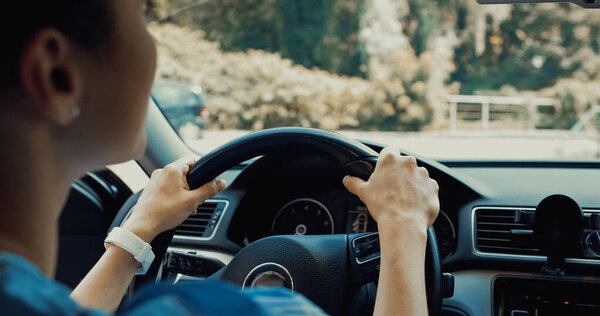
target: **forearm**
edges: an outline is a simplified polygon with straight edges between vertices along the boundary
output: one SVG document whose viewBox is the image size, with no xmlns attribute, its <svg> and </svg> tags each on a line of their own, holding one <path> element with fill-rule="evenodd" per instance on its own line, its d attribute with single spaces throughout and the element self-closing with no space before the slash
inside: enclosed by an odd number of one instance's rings
<svg viewBox="0 0 600 316">
<path fill-rule="evenodd" d="M 92 269 L 74 290 L 71 294 L 71 298 L 83 306 L 92 309 L 99 309 L 108 312 L 114 312 L 120 303 L 136 271 L 140 264 L 136 261 L 130 253 L 116 246 L 111 245 Z"/>
<path fill-rule="evenodd" d="M 140 264 L 131 253 L 115 245 L 109 245 L 102 257 L 74 290 L 71 294 L 71 298 L 83 306 L 89 308 L 102 310 L 108 312 L 114 312 L 119 305 L 136 271 Z M 155 228 L 142 225 L 134 221 L 127 221 L 121 226 L 137 236 L 144 241 L 148 243 L 153 240 L 156 235 Z"/>
<path fill-rule="evenodd" d="M 426 230 L 422 229 L 423 225 L 409 224 L 405 223 L 401 225 L 395 221 L 383 221 L 378 224 L 380 236 L 381 252 L 381 265 L 377 293 L 374 315 L 427 315 L 427 309 L 424 268 L 425 264 L 425 254 L 427 239 Z"/>
</svg>

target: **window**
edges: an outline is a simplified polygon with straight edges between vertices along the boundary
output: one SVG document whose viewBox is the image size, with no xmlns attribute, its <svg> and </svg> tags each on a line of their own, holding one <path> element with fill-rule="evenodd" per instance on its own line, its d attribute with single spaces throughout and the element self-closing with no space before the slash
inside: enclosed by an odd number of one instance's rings
<svg viewBox="0 0 600 316">
<path fill-rule="evenodd" d="M 592 160 L 600 157 L 600 11 L 563 4 L 479 5 L 473 0 L 432 1 L 428 0 L 258 0 L 246 1 L 224 0 L 167 0 L 158 2 L 150 17 L 149 29 L 156 39 L 159 50 L 158 80 L 153 90 L 153 96 L 173 126 L 196 151 L 204 153 L 234 138 L 255 130 L 284 126 L 302 126 L 338 131 L 349 136 L 397 146 L 422 155 L 442 159 L 513 159 Z"/>
</svg>

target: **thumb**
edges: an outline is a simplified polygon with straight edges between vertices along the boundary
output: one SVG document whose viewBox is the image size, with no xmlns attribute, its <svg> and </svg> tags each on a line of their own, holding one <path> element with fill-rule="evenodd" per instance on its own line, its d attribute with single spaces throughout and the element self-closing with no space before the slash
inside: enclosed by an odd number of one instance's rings
<svg viewBox="0 0 600 316">
<path fill-rule="evenodd" d="M 226 186 L 226 182 L 223 180 L 214 180 L 207 183 L 196 189 L 190 191 L 190 192 L 198 205 L 202 204 L 206 200 L 214 196 L 223 190 Z"/>
<path fill-rule="evenodd" d="M 363 188 L 366 184 L 366 182 L 360 178 L 347 175 L 343 178 L 343 182 L 344 186 L 348 189 L 348 191 L 360 197 L 360 193 L 361 193 Z"/>
</svg>

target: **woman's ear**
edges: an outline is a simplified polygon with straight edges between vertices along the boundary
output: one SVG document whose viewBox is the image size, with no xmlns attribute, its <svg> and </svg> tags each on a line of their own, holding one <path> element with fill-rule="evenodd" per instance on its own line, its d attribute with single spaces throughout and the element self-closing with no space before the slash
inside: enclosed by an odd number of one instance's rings
<svg viewBox="0 0 600 316">
<path fill-rule="evenodd" d="M 82 92 L 81 87 L 81 68 L 77 63 L 77 46 L 59 31 L 52 29 L 44 29 L 37 32 L 29 41 L 21 54 L 20 65 L 20 81 L 23 89 L 29 98 L 31 107 L 28 114 L 46 119 L 58 125 L 66 125 L 70 123 L 79 111 L 79 104 Z"/>
</svg>

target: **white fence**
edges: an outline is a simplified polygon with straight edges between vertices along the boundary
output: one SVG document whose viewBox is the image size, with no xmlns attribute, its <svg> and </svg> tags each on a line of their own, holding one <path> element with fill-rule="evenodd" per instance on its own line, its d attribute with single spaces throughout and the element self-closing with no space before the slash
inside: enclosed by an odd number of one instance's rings
<svg viewBox="0 0 600 316">
<path fill-rule="evenodd" d="M 557 100 L 550 98 L 528 97 L 483 96 L 473 95 L 450 95 L 446 98 L 449 104 L 449 129 L 453 131 L 458 129 L 458 121 L 467 119 L 472 120 L 481 120 L 481 129 L 486 130 L 490 128 L 490 114 L 494 111 L 493 106 L 510 106 L 515 107 L 513 113 L 522 112 L 527 112 L 527 129 L 535 129 L 539 118 L 539 109 L 542 107 L 556 107 L 558 103 Z M 470 105 L 469 110 L 463 110 L 459 109 L 459 105 Z M 473 106 L 478 107 L 478 110 L 473 110 Z M 459 117 L 459 112 L 462 112 L 463 117 Z M 502 112 L 506 114 L 506 109 Z"/>
</svg>

